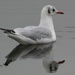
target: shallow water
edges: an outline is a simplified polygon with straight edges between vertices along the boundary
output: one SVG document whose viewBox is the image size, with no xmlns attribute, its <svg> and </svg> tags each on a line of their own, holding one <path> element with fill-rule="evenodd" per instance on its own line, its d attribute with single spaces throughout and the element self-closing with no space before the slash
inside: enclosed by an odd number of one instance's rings
<svg viewBox="0 0 75 75">
<path fill-rule="evenodd" d="M 54 72 L 53 74 L 60 75 L 75 75 L 75 43 L 75 9 L 75 0 L 57 0 L 55 3 L 55 0 L 26 0 L 28 1 L 22 0 L 18 0 L 20 1 L 14 0 L 13 1 L 7 0 L 0 0 L 0 27 L 6 28 L 13 29 L 17 27 L 22 27 L 30 25 L 37 25 L 39 24 L 40 16 L 40 12 L 43 7 L 44 6 L 48 4 L 54 5 L 57 9 L 64 12 L 66 14 L 62 15 L 57 15 L 53 17 L 55 29 L 57 37 L 57 41 L 56 41 L 54 49 L 53 54 L 51 52 L 52 59 L 56 61 L 57 62 L 63 60 L 65 60 L 64 64 L 60 65 L 57 70 L 55 74 Z M 39 75 L 37 74 L 44 75 L 50 75 L 46 70 L 44 66 L 43 65 L 43 56 L 44 58 L 46 54 L 44 54 L 39 51 L 39 53 L 36 51 L 33 50 L 35 48 L 35 50 L 36 50 L 35 46 L 32 46 L 29 50 L 30 54 L 26 55 L 27 56 L 22 56 L 25 52 L 19 51 L 21 50 L 15 52 L 13 59 L 14 59 L 14 62 L 10 63 L 9 66 L 5 67 L 0 67 L 0 75 Z M 5 56 L 9 54 L 13 49 L 14 48 L 19 44 L 13 40 L 9 38 L 4 35 L 3 34 L 1 30 L 0 32 L 0 63 L 1 65 L 5 63 L 6 61 Z M 38 46 L 37 48 L 43 48 L 39 46 Z M 31 51 L 31 49 L 32 47 L 32 50 L 34 51 Z M 48 44 L 47 48 L 49 46 Z M 43 49 L 45 47 L 44 45 Z M 33 57 L 37 57 L 35 58 L 33 58 Z M 22 53 L 21 55 L 19 54 Z M 27 52 L 29 51 L 25 51 Z"/>
</svg>

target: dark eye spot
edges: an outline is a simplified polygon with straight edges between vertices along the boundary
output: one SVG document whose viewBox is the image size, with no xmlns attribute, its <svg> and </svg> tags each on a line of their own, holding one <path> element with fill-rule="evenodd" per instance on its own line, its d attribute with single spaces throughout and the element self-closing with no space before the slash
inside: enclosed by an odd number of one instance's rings
<svg viewBox="0 0 75 75">
<path fill-rule="evenodd" d="M 52 11 L 55 12 L 55 9 L 53 7 Z"/>
<path fill-rule="evenodd" d="M 55 70 L 56 72 L 57 68 L 55 65 Z"/>
<path fill-rule="evenodd" d="M 48 8 L 48 14 L 50 14 L 50 8 Z"/>
</svg>

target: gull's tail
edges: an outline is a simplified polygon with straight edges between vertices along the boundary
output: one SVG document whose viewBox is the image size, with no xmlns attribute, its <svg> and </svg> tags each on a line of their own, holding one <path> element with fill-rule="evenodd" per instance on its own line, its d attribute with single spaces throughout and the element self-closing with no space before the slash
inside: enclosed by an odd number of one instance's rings
<svg viewBox="0 0 75 75">
<path fill-rule="evenodd" d="M 13 30 L 1 28 L 0 29 L 1 30 L 5 31 L 3 32 L 7 34 L 7 33 L 11 33 L 11 34 L 16 32 Z"/>
</svg>

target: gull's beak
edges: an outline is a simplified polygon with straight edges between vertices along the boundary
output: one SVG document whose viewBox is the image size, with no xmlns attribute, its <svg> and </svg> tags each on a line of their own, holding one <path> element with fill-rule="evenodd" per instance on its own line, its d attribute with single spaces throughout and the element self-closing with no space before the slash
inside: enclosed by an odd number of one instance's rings
<svg viewBox="0 0 75 75">
<path fill-rule="evenodd" d="M 58 61 L 58 64 L 62 64 L 66 61 L 64 60 L 60 61 Z"/>
<path fill-rule="evenodd" d="M 58 14 L 65 14 L 62 12 L 55 12 Z"/>
</svg>

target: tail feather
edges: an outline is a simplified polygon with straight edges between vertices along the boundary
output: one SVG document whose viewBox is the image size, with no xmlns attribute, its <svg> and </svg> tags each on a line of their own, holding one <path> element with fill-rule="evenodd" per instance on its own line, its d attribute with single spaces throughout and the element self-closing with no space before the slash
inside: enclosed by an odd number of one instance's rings
<svg viewBox="0 0 75 75">
<path fill-rule="evenodd" d="M 3 30 L 5 34 L 6 33 L 11 33 L 11 34 L 16 32 L 13 30 L 8 29 L 0 28 L 0 30 Z"/>
</svg>

